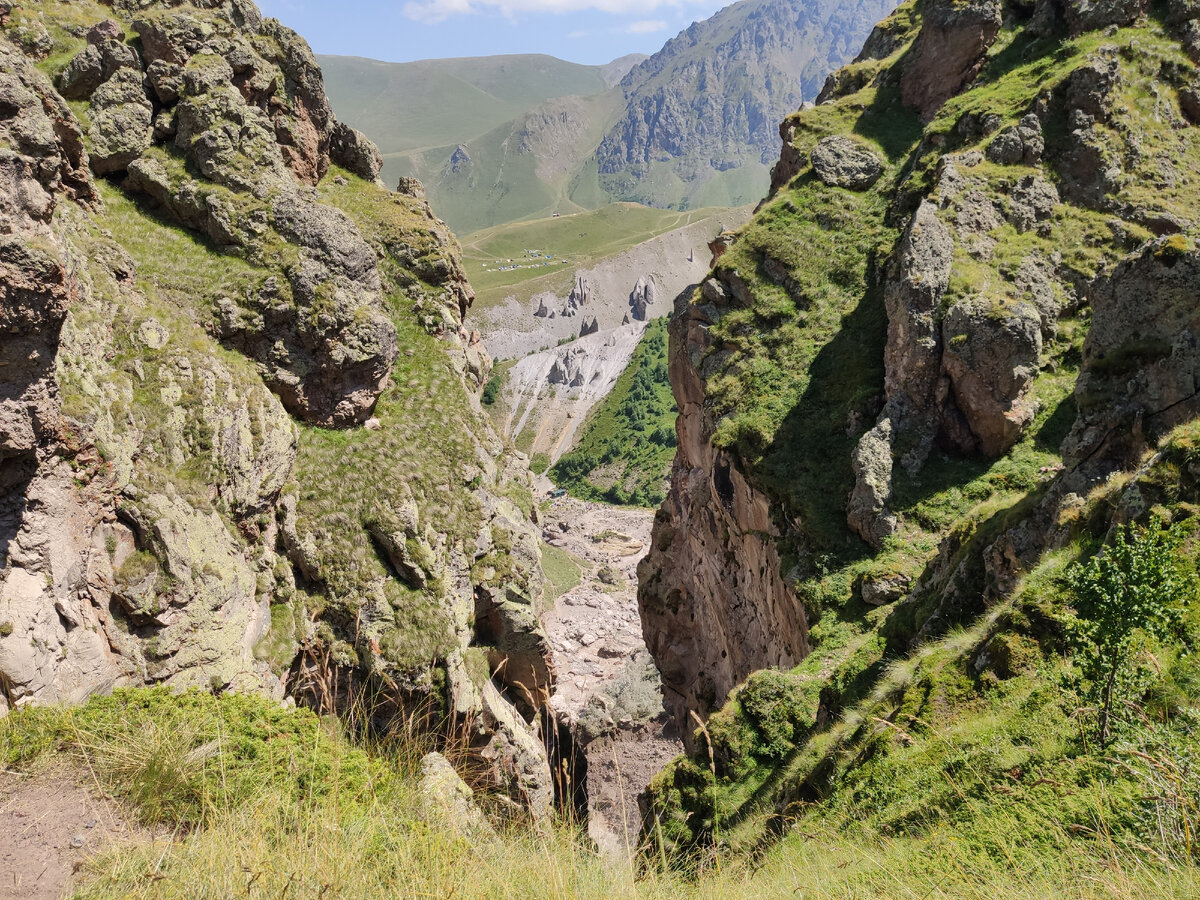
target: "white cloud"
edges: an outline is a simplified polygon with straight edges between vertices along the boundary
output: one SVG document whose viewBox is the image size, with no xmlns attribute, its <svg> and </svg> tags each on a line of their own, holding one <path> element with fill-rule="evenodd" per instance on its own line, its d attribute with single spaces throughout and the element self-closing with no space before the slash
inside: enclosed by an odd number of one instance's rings
<svg viewBox="0 0 1200 900">
<path fill-rule="evenodd" d="M 405 16 L 422 23 L 429 24 L 440 22 L 452 16 L 471 13 L 496 12 L 506 15 L 525 12 L 532 13 L 566 13 L 587 10 L 594 10 L 614 14 L 646 13 L 665 6 L 676 8 L 697 3 L 704 0 L 411 0 L 403 7 Z M 631 33 L 645 33 L 665 27 L 665 23 L 655 22 L 637 22 L 630 26 Z M 661 26 L 634 31 L 634 26 L 650 25 Z"/>
<path fill-rule="evenodd" d="M 592 31 L 586 30 L 575 30 L 567 33 L 567 38 L 572 39 L 578 39 L 590 36 Z"/>
<path fill-rule="evenodd" d="M 640 20 L 632 23 L 627 26 L 625 32 L 631 34 L 648 34 L 664 30 L 668 27 L 668 23 L 663 20 Z"/>
</svg>

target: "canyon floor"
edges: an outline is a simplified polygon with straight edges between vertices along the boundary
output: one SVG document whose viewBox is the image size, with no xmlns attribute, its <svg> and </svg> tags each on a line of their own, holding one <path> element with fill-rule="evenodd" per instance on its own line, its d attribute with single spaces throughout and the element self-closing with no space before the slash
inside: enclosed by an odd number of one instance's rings
<svg viewBox="0 0 1200 900">
<path fill-rule="evenodd" d="M 637 604 L 637 566 L 648 550 L 654 515 L 653 510 L 611 506 L 564 496 L 550 501 L 542 513 L 543 540 L 569 553 L 582 568 L 580 584 L 562 594 L 542 619 L 551 643 L 558 680 L 550 705 L 589 741 L 586 752 L 589 833 L 603 851 L 624 856 L 636 846 L 641 820 L 637 799 L 652 777 L 683 749 L 662 711 L 657 672 L 644 646 Z M 554 486 L 541 476 L 537 485 L 545 497 Z"/>
</svg>

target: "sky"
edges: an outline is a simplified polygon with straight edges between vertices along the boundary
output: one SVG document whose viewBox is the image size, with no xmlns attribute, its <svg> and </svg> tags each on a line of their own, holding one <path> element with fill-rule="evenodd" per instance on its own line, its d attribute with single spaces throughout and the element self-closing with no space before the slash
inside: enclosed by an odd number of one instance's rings
<svg viewBox="0 0 1200 900">
<path fill-rule="evenodd" d="M 263 13 L 275 17 L 304 36 L 317 53 L 360 56 L 398 62 L 420 59 L 517 53 L 544 53 L 582 64 L 602 64 L 629 53 L 652 53 L 692 22 L 706 18 L 734 0 L 391 0 L 256 0 Z"/>
</svg>

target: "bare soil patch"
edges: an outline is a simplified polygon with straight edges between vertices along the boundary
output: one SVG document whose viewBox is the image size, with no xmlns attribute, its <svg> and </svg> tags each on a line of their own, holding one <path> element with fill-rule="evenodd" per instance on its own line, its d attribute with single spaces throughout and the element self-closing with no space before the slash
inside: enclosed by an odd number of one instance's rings
<svg viewBox="0 0 1200 900">
<path fill-rule="evenodd" d="M 151 835 L 131 823 L 112 799 L 103 796 L 77 772 L 37 773 L 33 774 L 0 772 L 0 900 L 57 900 L 73 890 L 76 874 L 87 859 L 110 849 L 114 844 L 149 840 Z"/>
</svg>

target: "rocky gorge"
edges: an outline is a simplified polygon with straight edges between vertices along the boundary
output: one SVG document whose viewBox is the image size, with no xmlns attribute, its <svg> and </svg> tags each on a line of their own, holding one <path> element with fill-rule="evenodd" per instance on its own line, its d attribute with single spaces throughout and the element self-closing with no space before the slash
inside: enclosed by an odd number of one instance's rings
<svg viewBox="0 0 1200 900">
<path fill-rule="evenodd" d="M 0 243 L 3 397 L 0 414 L 0 712 L 32 703 L 74 702 L 124 684 L 258 691 L 336 712 L 373 695 L 379 720 L 418 714 L 470 733 L 470 745 L 494 786 L 542 816 L 553 801 L 549 766 L 534 716 L 552 683 L 550 652 L 538 619 L 544 585 L 529 475 L 481 413 L 477 398 L 491 362 L 463 324 L 473 298 L 451 233 L 432 213 L 415 181 L 392 193 L 377 182 L 381 159 L 369 140 L 335 120 L 308 44 L 248 2 L 155 3 L 110 2 L 0 4 Z"/>
<path fill-rule="evenodd" d="M 1081 0 L 912 0 L 880 22 L 857 57 L 784 122 L 770 193 L 746 225 L 712 239 L 708 267 L 690 252 L 695 233 L 666 236 L 696 284 L 677 293 L 644 269 L 575 274 L 570 290 L 521 305 L 521 344 L 557 330 L 573 339 L 512 364 L 507 429 L 485 410 L 494 367 L 474 322 L 460 247 L 413 179 L 381 185 L 378 148 L 334 116 L 308 44 L 245 0 L 0 3 L 0 818 L 22 833 L 50 758 L 81 761 L 103 798 L 66 795 L 83 830 L 94 801 L 141 845 L 77 860 L 85 890 L 165 896 L 499 896 L 1024 896 L 1194 897 L 1200 869 L 1192 841 L 1200 734 L 1200 261 L 1195 214 L 1200 198 L 1200 9 L 1183 0 L 1151 4 Z M 645 329 L 658 340 L 644 380 L 674 391 L 676 425 L 642 429 L 675 456 L 667 499 L 656 512 L 581 501 L 533 474 L 511 437 L 537 429 L 557 454 L 579 422 L 534 419 L 547 384 L 581 415 L 611 385 Z M 661 323 L 641 324 L 674 299 L 666 361 Z M 174 833 L 137 835 L 121 814 Z M 622 404 L 649 403 L 646 385 L 630 385 Z"/>
</svg>

